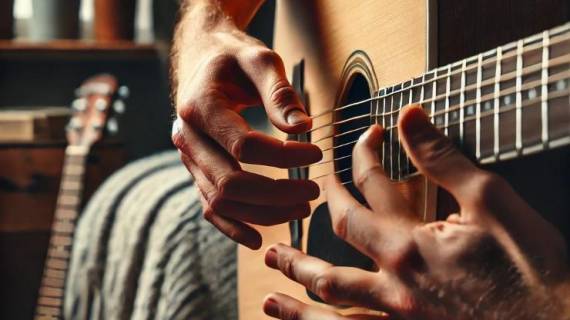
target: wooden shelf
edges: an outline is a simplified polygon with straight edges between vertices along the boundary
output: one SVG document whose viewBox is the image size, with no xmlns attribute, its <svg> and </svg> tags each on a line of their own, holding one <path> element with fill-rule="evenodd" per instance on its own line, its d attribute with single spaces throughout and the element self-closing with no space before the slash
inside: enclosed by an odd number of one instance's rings
<svg viewBox="0 0 570 320">
<path fill-rule="evenodd" d="M 111 59 L 115 60 L 128 59 L 144 59 L 155 58 L 158 53 L 158 46 L 154 44 L 140 44 L 129 41 L 113 42 L 100 42 L 85 40 L 59 40 L 47 42 L 34 42 L 19 40 L 0 40 L 0 60 L 17 60 L 40 59 L 105 60 Z"/>
</svg>

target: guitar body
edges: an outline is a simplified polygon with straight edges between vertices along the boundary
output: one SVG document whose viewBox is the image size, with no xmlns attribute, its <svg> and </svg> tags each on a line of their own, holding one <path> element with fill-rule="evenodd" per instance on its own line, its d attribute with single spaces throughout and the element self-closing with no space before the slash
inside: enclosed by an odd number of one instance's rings
<svg viewBox="0 0 570 320">
<path fill-rule="evenodd" d="M 320 0 L 310 1 L 277 1 L 275 36 L 275 50 L 284 59 L 286 70 L 291 71 L 298 62 L 304 60 L 304 95 L 311 115 L 319 115 L 333 108 L 372 97 L 381 88 L 408 80 L 440 64 L 447 63 L 531 34 L 567 21 L 569 8 L 563 1 L 500 1 L 503 5 L 512 6 L 515 15 L 519 14 L 515 8 L 532 2 L 535 16 L 542 16 L 537 12 L 552 13 L 550 21 L 532 22 L 536 30 L 530 25 L 530 33 L 519 35 L 515 29 L 511 35 L 503 29 L 499 35 L 493 34 L 490 41 L 468 41 L 473 37 L 485 38 L 486 34 L 477 33 L 478 29 L 493 31 L 485 27 L 485 18 L 471 18 L 468 6 L 478 6 L 472 1 L 403 0 L 398 1 L 380 0 L 347 1 L 343 0 Z M 240 246 L 238 250 L 238 290 L 240 319 L 267 319 L 262 310 L 262 300 L 270 291 L 286 293 L 306 302 L 315 303 L 308 297 L 305 288 L 289 280 L 279 272 L 265 267 L 264 252 L 269 245 L 280 242 L 291 244 L 290 227 L 286 224 L 273 227 L 258 227 L 262 234 L 264 242 L 261 250 L 253 251 Z M 436 219 L 435 213 L 453 205 L 438 199 L 438 189 L 420 175 L 395 183 L 416 210 L 417 215 L 426 221 Z M 340 131 L 336 126 L 311 133 L 310 141 L 319 141 L 318 145 L 324 150 L 324 162 L 340 157 L 336 150 L 326 150 L 339 144 L 332 135 Z M 338 170 L 336 160 L 310 168 L 308 177 L 321 185 L 324 180 L 317 178 Z M 316 118 L 313 124 L 314 129 L 355 115 L 336 112 Z M 247 165 L 247 169 L 275 178 L 287 178 L 287 170 Z M 311 219 L 316 219 L 314 214 L 303 222 L 302 249 L 307 251 Z M 322 196 L 311 204 L 312 209 L 320 212 L 324 207 L 325 200 Z M 566 175 L 565 185 L 558 187 L 562 194 L 570 190 Z M 482 1 L 481 6 L 500 7 L 493 1 Z M 273 134 L 283 140 L 287 136 L 274 128 Z M 512 18 L 502 24 L 516 21 L 519 25 L 525 23 Z M 561 154 L 568 160 L 568 147 Z M 531 16 L 521 8 L 520 15 Z M 348 181 L 349 177 L 341 177 L 341 181 Z M 568 209 L 567 203 L 561 206 Z"/>
</svg>

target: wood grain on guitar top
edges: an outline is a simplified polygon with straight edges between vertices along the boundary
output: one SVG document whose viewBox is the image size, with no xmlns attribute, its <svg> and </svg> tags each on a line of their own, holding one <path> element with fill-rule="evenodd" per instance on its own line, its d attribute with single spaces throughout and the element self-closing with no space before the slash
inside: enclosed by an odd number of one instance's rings
<svg viewBox="0 0 570 320">
<path fill-rule="evenodd" d="M 427 1 L 408 0 L 398 1 L 375 0 L 359 1 L 319 1 L 277 1 L 275 49 L 283 59 L 287 70 L 292 70 L 294 64 L 304 58 L 306 67 L 305 89 L 310 102 L 311 114 L 316 114 L 334 107 L 342 86 L 341 75 L 346 61 L 355 50 L 364 50 L 372 60 L 379 86 L 384 86 L 402 81 L 425 71 L 427 67 Z M 274 291 L 284 292 L 306 301 L 310 301 L 303 287 L 287 279 L 280 273 L 265 267 L 263 256 L 265 248 L 270 244 L 279 242 L 290 243 L 289 232 L 287 224 L 268 228 L 260 228 L 264 241 L 263 247 L 255 253 L 240 246 L 238 256 L 238 290 L 240 319 L 267 319 L 262 310 L 262 302 L 265 295 Z M 247 166 L 248 170 L 252 170 L 275 178 L 288 176 L 285 170 Z M 310 177 L 315 177 L 322 173 L 331 171 L 332 164 L 320 166 L 318 170 L 311 170 Z M 325 200 L 322 196 L 311 204 L 313 208 Z M 324 123 L 326 116 L 313 123 L 314 127 Z M 414 184 L 402 186 L 414 194 Z M 274 135 L 284 139 L 285 135 L 275 131 Z M 417 185 L 423 186 L 424 182 L 418 180 Z M 308 225 L 308 220 L 304 224 L 305 232 Z"/>
</svg>

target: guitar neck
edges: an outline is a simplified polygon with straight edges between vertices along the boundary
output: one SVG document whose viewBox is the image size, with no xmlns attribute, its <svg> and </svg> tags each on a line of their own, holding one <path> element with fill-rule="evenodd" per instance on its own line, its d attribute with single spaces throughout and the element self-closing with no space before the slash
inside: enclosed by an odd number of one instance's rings
<svg viewBox="0 0 570 320">
<path fill-rule="evenodd" d="M 431 71 L 419 77 L 398 85 L 380 90 L 373 106 L 373 122 L 382 124 L 386 131 L 386 141 L 382 156 L 385 170 L 394 179 L 402 179 L 416 172 L 404 154 L 397 137 L 397 119 L 401 108 L 409 104 L 420 103 L 434 123 L 464 151 L 480 163 L 492 163 L 570 144 L 570 23 L 560 27 L 498 48 L 493 50 Z"/>
<path fill-rule="evenodd" d="M 72 241 L 81 204 L 86 160 L 89 149 L 84 147 L 68 146 L 66 149 L 63 170 L 54 218 L 51 233 L 39 294 L 36 310 L 36 319 L 62 319 L 62 312 L 65 282 L 70 261 Z"/>
</svg>

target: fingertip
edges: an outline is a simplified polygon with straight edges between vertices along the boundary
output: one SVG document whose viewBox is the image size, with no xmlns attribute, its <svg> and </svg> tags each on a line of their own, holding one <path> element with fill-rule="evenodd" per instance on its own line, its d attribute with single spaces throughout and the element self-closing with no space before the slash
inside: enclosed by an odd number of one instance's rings
<svg viewBox="0 0 570 320">
<path fill-rule="evenodd" d="M 402 109 L 398 121 L 398 125 L 403 133 L 411 133 L 416 132 L 423 129 L 427 126 L 431 126 L 431 123 L 427 115 L 423 109 L 420 105 L 412 105 Z"/>
<path fill-rule="evenodd" d="M 249 238 L 246 243 L 243 243 L 244 245 L 250 249 L 255 251 L 260 249 L 262 245 L 262 238 L 258 231 L 253 230 L 253 231 L 249 237 Z"/>
<path fill-rule="evenodd" d="M 266 265 L 267 266 L 274 269 L 277 269 L 278 256 L 277 251 L 277 245 L 273 245 L 269 247 L 268 247 L 265 253 L 265 257 L 264 261 Z"/>
<path fill-rule="evenodd" d="M 264 299 L 263 304 L 263 309 L 264 313 L 270 316 L 274 317 L 278 317 L 279 315 L 279 305 L 277 299 L 277 295 L 272 293 L 272 294 L 267 295 Z"/>
<path fill-rule="evenodd" d="M 364 144 L 376 146 L 380 144 L 381 143 L 384 129 L 378 124 L 374 124 L 361 135 L 358 142 L 360 144 L 364 143 Z"/>
</svg>

